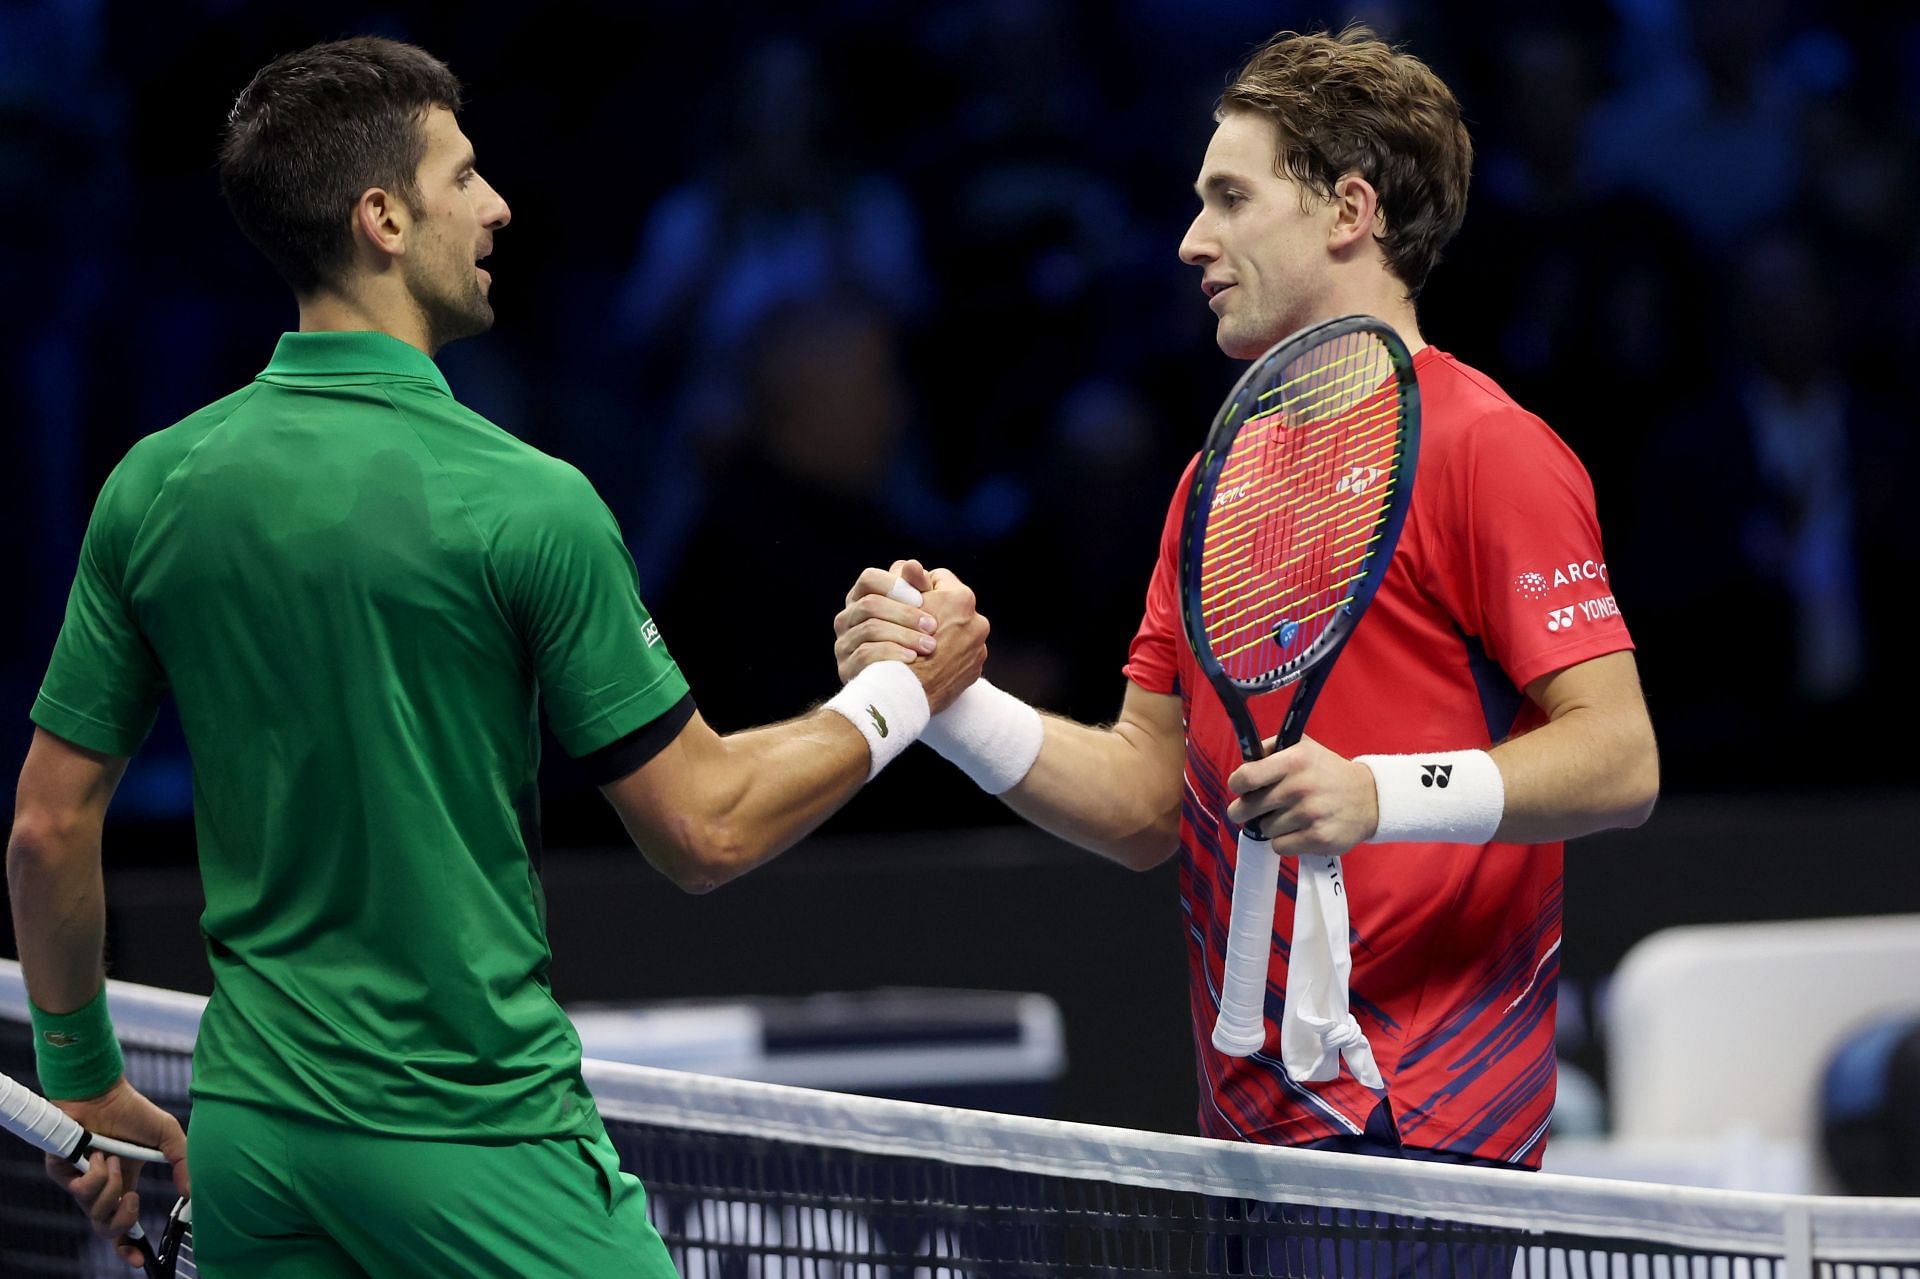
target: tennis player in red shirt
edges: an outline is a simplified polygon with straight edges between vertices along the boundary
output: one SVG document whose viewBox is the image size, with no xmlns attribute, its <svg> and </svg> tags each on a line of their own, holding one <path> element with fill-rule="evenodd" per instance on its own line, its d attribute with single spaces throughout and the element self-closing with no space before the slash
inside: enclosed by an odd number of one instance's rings
<svg viewBox="0 0 1920 1279">
<path fill-rule="evenodd" d="M 1179 248 L 1218 319 L 1217 342 L 1228 355 L 1249 360 L 1303 326 L 1365 312 L 1391 324 L 1412 351 L 1422 399 L 1422 444 L 1410 513 L 1382 586 L 1327 682 L 1304 741 L 1249 765 L 1183 634 L 1176 595 L 1179 525 L 1192 468 L 1174 492 L 1117 723 L 1095 728 L 1042 714 L 982 680 L 938 718 L 924 738 L 1029 821 L 1137 870 L 1180 857 L 1203 1133 L 1218 1137 L 1450 1161 L 1538 1168 L 1555 1088 L 1554 1024 L 1564 839 L 1645 821 L 1658 793 L 1657 756 L 1625 623 L 1615 603 L 1588 475 L 1564 442 L 1490 380 L 1422 339 L 1414 299 L 1464 216 L 1472 149 L 1452 92 L 1419 60 L 1354 27 L 1338 35 L 1281 35 L 1255 54 L 1224 94 L 1196 187 L 1202 205 Z M 1231 897 L 1236 827 L 1265 813 L 1289 897 L 1299 854 L 1342 854 L 1352 927 L 1351 1009 L 1369 1040 L 1385 1086 L 1370 1089 L 1345 1070 L 1323 1083 L 1291 1078 L 1278 1052 L 1292 909 L 1277 910 L 1264 1050 L 1243 1059 L 1211 1046 Z M 897 573 L 921 588 L 933 583 L 916 562 L 865 572 L 836 622 L 842 678 L 912 645 L 912 611 L 883 597 Z M 1263 732 L 1276 732 L 1288 699 L 1284 691 L 1253 704 Z M 1484 814 L 1461 843 L 1460 807 Z"/>
</svg>

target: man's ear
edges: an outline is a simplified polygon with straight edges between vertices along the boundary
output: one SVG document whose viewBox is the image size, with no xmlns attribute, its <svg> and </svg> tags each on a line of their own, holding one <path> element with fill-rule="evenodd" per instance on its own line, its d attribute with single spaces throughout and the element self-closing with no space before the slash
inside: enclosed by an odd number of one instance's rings
<svg viewBox="0 0 1920 1279">
<path fill-rule="evenodd" d="M 406 252 L 406 235 L 411 223 L 411 216 L 403 200 L 381 187 L 371 187 L 362 193 L 355 205 L 355 226 L 359 236 L 367 245 L 386 257 L 400 257 Z"/>
<path fill-rule="evenodd" d="M 1385 219 L 1376 189 L 1355 171 L 1341 175 L 1335 184 L 1332 200 L 1334 219 L 1330 229 L 1329 248 L 1337 254 L 1384 234 L 1386 230 Z"/>
</svg>

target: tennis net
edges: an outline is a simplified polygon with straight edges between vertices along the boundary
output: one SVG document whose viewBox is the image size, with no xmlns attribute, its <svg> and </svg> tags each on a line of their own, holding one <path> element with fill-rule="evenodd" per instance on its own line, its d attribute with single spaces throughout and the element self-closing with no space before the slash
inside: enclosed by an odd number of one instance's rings
<svg viewBox="0 0 1920 1279">
<path fill-rule="evenodd" d="M 626 1168 L 646 1182 L 653 1217 L 685 1279 L 958 1279 L 962 1276 L 1113 1275 L 1289 1275 L 1303 1279 L 1419 1276 L 1548 1279 L 1920 1279 L 1920 1201 L 1766 1195 L 1377 1160 L 999 1115 L 591 1061 L 585 1071 Z M 91 1238 L 77 1210 L 44 1176 L 37 1155 L 11 1142 L 0 1153 L 0 1275 L 125 1275 L 124 1266 Z M 191 1047 L 203 1001 L 198 997 L 115 982 L 108 995 L 135 1086 L 185 1116 Z M 31 1081 L 32 1057 L 18 967 L 0 960 L 0 1070 Z"/>
</svg>

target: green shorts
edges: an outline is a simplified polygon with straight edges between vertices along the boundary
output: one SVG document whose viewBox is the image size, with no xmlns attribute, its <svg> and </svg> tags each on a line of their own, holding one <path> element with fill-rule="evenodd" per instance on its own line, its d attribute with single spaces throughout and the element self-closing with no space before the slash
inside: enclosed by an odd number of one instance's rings
<svg viewBox="0 0 1920 1279">
<path fill-rule="evenodd" d="M 248 1106 L 202 1099 L 194 1105 L 188 1135 L 193 1188 L 195 1261 L 206 1279 L 419 1279 L 423 1276 L 632 1276 L 667 1279 L 676 1272 L 649 1218 L 641 1182 L 619 1170 L 617 1153 L 606 1135 L 491 1144 L 398 1138 L 318 1125 Z"/>
</svg>

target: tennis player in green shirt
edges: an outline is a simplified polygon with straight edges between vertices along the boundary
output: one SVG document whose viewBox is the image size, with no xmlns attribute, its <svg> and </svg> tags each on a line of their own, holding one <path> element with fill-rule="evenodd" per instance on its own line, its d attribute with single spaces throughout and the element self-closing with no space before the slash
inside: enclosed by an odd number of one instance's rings
<svg viewBox="0 0 1920 1279">
<path fill-rule="evenodd" d="M 239 223 L 295 290 L 300 320 L 253 383 L 134 446 L 98 495 L 56 649 L 32 715 L 37 727 L 20 780 L 7 866 L 43 1089 L 87 1127 L 165 1150 L 179 1189 L 188 1189 L 187 1137 L 125 1081 L 103 994 L 102 819 L 117 782 L 170 690 L 191 748 L 206 942 L 216 983 L 195 1052 L 191 1133 L 196 1259 L 204 1276 L 668 1275 L 672 1265 L 581 1081 L 579 1040 L 551 994 L 537 855 L 537 712 L 599 783 L 647 858 L 688 891 L 704 891 L 772 858 L 840 806 L 980 672 L 987 627 L 962 587 L 925 596 L 922 642 L 805 718 L 721 738 L 706 725 L 646 608 L 615 521 L 586 478 L 459 405 L 431 358 L 442 345 L 491 326 L 485 258 L 510 215 L 455 121 L 461 88 L 445 66 L 418 48 L 369 37 L 322 45 L 271 62 L 238 97 L 221 151 L 221 183 Z M 103 1234 L 118 1238 L 134 1221 L 137 1166 L 102 1157 L 83 1175 L 49 1161 Z"/>
</svg>

